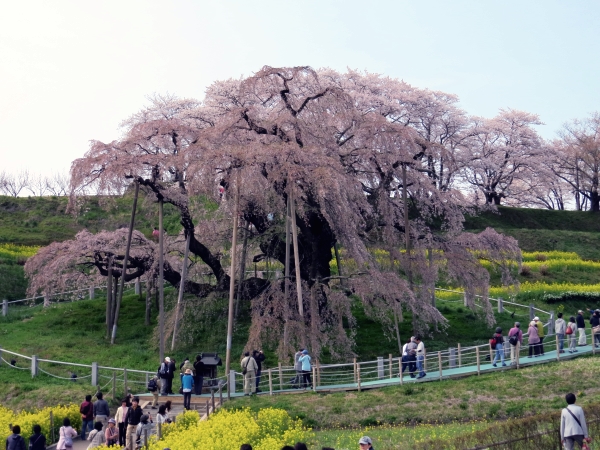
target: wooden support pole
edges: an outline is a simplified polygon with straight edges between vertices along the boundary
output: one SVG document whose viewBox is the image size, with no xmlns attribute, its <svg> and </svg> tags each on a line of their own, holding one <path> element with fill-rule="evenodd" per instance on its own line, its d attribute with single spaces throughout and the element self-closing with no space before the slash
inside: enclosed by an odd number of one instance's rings
<svg viewBox="0 0 600 450">
<path fill-rule="evenodd" d="M 214 389 L 211 388 L 211 398 L 212 410 L 214 413 L 215 409 L 215 400 Z"/>
<path fill-rule="evenodd" d="M 442 380 L 442 356 L 440 351 L 438 351 L 438 359 L 439 375 L 439 379 Z"/>
<path fill-rule="evenodd" d="M 294 190 L 291 184 L 289 194 L 291 203 L 290 210 L 291 215 L 292 235 L 293 241 L 294 255 L 296 278 L 296 284 L 298 303 L 298 309 L 300 315 L 303 319 L 304 313 L 301 280 L 300 267 L 299 253 L 298 240 L 298 233 L 296 219 L 296 215 L 294 195 Z"/>
<path fill-rule="evenodd" d="M 461 344 L 459 343 L 457 344 L 458 362 L 458 367 L 460 368 L 462 366 L 461 353 Z"/>
<path fill-rule="evenodd" d="M 480 354 L 479 347 L 476 347 L 476 356 L 477 370 L 477 374 L 479 375 L 481 374 L 480 369 Z"/>
<path fill-rule="evenodd" d="M 234 209 L 233 214 L 233 231 L 231 251 L 230 278 L 229 294 L 228 317 L 226 352 L 226 373 L 229 373 L 231 366 L 231 358 L 232 336 L 233 330 L 234 308 L 235 280 L 235 275 L 237 250 L 237 242 L 239 211 L 240 178 L 239 169 L 237 174 Z"/>
<path fill-rule="evenodd" d="M 271 396 L 273 395 L 273 391 L 272 374 L 272 370 L 270 367 L 268 370 L 269 392 L 269 395 Z"/>
<path fill-rule="evenodd" d="M 313 391 L 316 392 L 317 390 L 317 375 L 316 366 L 313 365 L 312 369 L 313 379 Z"/>
<path fill-rule="evenodd" d="M 389 354 L 389 375 L 390 379 L 393 378 L 393 358 L 392 354 Z"/>
<path fill-rule="evenodd" d="M 111 344 L 114 344 L 116 336 L 118 320 L 123 293 L 125 280 L 127 272 L 127 267 L 134 225 L 139 191 L 139 183 L 135 182 L 135 190 L 132 211 L 128 233 L 126 248 L 123 263 L 123 267 L 121 273 L 118 296 L 113 324 L 111 340 Z"/>
</svg>

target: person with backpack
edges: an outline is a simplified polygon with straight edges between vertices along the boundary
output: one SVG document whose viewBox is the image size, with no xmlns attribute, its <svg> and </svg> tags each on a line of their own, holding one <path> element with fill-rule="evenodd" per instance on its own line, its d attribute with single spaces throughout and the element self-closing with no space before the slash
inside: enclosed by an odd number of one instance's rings
<svg viewBox="0 0 600 450">
<path fill-rule="evenodd" d="M 518 350 L 521 345 L 522 347 L 523 339 L 523 333 L 520 327 L 520 322 L 515 322 L 514 327 L 509 330 L 508 338 L 511 345 L 511 365 L 517 365 L 517 360 Z"/>
<path fill-rule="evenodd" d="M 532 356 L 537 357 L 539 356 L 539 345 L 540 339 L 538 335 L 538 330 L 535 321 L 531 321 L 529 325 L 528 332 L 528 343 L 529 351 L 528 358 L 531 358 Z"/>
<path fill-rule="evenodd" d="M 555 323 L 555 332 L 558 338 L 559 346 L 559 353 L 564 353 L 564 342 L 566 330 L 566 323 L 563 317 L 562 312 L 559 312 L 557 316 L 558 317 Z"/>
<path fill-rule="evenodd" d="M 159 380 L 158 376 L 154 375 L 153 377 L 149 379 L 147 386 L 148 391 L 153 395 L 153 400 L 151 408 L 156 410 L 159 398 Z"/>
<path fill-rule="evenodd" d="M 78 434 L 76 430 L 71 427 L 71 423 L 69 418 L 65 417 L 63 420 L 63 426 L 59 430 L 59 440 L 56 447 L 56 450 L 72 450 L 73 444 L 73 440 Z"/>
<path fill-rule="evenodd" d="M 504 345 L 504 340 L 502 334 L 502 329 L 499 327 L 497 327 L 493 339 L 495 342 L 495 354 L 494 358 L 492 362 L 493 367 L 497 367 L 497 362 L 500 358 L 503 368 L 507 365 L 505 364 Z"/>
<path fill-rule="evenodd" d="M 256 389 L 255 376 L 257 368 L 257 364 L 253 357 L 250 354 L 250 352 L 245 352 L 244 357 L 241 362 L 242 372 L 244 379 L 244 395 L 248 396 L 248 395 L 256 393 Z"/>
<path fill-rule="evenodd" d="M 576 400 L 576 396 L 572 393 L 568 393 L 565 397 L 568 406 L 561 411 L 561 421 L 560 430 L 561 442 L 566 450 L 573 450 L 575 446 L 576 441 L 582 449 L 587 448 L 587 443 L 591 442 L 588 432 L 583 409 L 575 404 Z"/>
<path fill-rule="evenodd" d="M 169 357 L 165 357 L 164 360 L 159 367 L 157 373 L 158 376 L 161 380 L 161 395 L 168 395 L 169 391 L 169 379 L 170 365 L 171 361 Z"/>
<path fill-rule="evenodd" d="M 21 430 L 19 425 L 14 425 L 12 428 L 12 434 L 6 440 L 6 450 L 26 450 L 26 446 L 24 438 L 20 434 Z"/>
<path fill-rule="evenodd" d="M 29 441 L 29 450 L 46 450 L 46 439 L 45 435 L 41 433 L 41 427 L 38 423 L 33 426 L 33 432 L 34 434 L 30 436 Z"/>
<path fill-rule="evenodd" d="M 576 348 L 576 334 L 578 330 L 578 326 L 576 323 L 576 319 L 572 316 L 571 316 L 568 324 L 566 330 L 566 334 L 568 338 L 569 342 L 569 353 L 579 352 Z"/>
</svg>

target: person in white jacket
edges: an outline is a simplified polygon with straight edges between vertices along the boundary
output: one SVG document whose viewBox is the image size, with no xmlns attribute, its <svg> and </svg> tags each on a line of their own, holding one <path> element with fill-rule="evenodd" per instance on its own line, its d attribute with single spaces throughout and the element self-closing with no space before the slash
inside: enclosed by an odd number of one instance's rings
<svg viewBox="0 0 600 450">
<path fill-rule="evenodd" d="M 566 330 L 566 323 L 563 317 L 563 313 L 558 313 L 557 318 L 555 322 L 555 332 L 558 338 L 559 344 L 559 352 L 564 354 L 564 342 Z"/>
<path fill-rule="evenodd" d="M 588 442 L 592 441 L 589 437 L 583 409 L 575 404 L 576 400 L 576 396 L 572 393 L 568 393 L 566 396 L 567 407 L 562 410 L 561 417 L 561 428 L 560 426 L 561 441 L 567 450 L 573 450 L 576 441 L 582 449 L 584 441 Z"/>
</svg>

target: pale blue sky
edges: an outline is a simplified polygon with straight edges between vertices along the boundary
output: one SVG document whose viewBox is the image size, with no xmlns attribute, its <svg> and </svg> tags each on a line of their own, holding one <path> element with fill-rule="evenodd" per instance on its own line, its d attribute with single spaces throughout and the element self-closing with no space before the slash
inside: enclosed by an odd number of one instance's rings
<svg viewBox="0 0 600 450">
<path fill-rule="evenodd" d="M 543 137 L 552 138 L 564 122 L 600 110 L 600 44 L 600 2 L 593 0 L 487 1 L 483 0 L 389 1 L 169 1 L 36 1 L 4 3 L 0 22 L 0 170 L 18 171 L 24 167 L 39 173 L 66 170 L 73 159 L 84 154 L 91 138 L 108 141 L 118 137 L 118 123 L 144 105 L 146 97 L 155 92 L 202 98 L 205 88 L 215 80 L 252 74 L 263 66 L 308 65 L 318 68 L 327 66 L 344 72 L 347 67 L 381 73 L 401 79 L 417 87 L 441 90 L 458 95 L 462 106 L 469 114 L 492 117 L 501 108 L 509 107 L 537 113 L 546 125 L 538 128 Z"/>
</svg>

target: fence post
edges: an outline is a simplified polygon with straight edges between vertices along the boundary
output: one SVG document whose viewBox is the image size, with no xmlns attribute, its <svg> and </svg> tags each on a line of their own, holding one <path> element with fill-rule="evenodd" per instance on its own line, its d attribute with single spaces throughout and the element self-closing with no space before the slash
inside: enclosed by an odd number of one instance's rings
<svg viewBox="0 0 600 450">
<path fill-rule="evenodd" d="M 273 394 L 272 374 L 272 370 L 270 367 L 268 370 L 269 392 L 270 396 L 274 395 Z"/>
<path fill-rule="evenodd" d="M 162 439 L 162 425 L 161 423 L 157 423 L 157 435 L 159 440 Z"/>
<path fill-rule="evenodd" d="M 281 362 L 278 363 L 279 377 L 280 391 L 283 391 L 283 377 L 282 366 Z M 296 376 L 298 376 L 298 373 L 296 373 Z M 300 381 L 298 380 L 297 380 L 298 382 Z"/>
<path fill-rule="evenodd" d="M 317 377 L 316 366 L 313 365 L 312 370 L 313 380 L 313 391 L 316 392 L 317 388 Z"/>
<path fill-rule="evenodd" d="M 529 321 L 531 322 L 535 316 L 534 307 L 533 303 L 532 305 L 531 303 L 529 306 Z"/>
<path fill-rule="evenodd" d="M 222 386 L 223 385 L 219 384 L 219 405 L 222 405 L 223 403 L 222 390 Z"/>
<path fill-rule="evenodd" d="M 590 329 L 591 333 L 591 338 L 592 354 L 595 355 L 596 344 L 595 341 L 595 333 L 593 328 Z"/>
<path fill-rule="evenodd" d="M 123 369 L 124 384 L 124 388 L 125 396 L 126 397 L 128 393 L 127 380 L 127 369 Z"/>
<path fill-rule="evenodd" d="M 145 386 L 147 386 L 149 381 L 149 374 L 147 373 L 145 373 Z"/>
<path fill-rule="evenodd" d="M 557 361 L 560 361 L 560 354 L 559 337 L 557 333 L 556 338 L 556 355 Z"/>
<path fill-rule="evenodd" d="M 454 348 L 450 348 L 448 349 L 449 355 L 449 368 L 451 369 L 456 367 L 456 349 Z"/>
<path fill-rule="evenodd" d="M 148 446 L 148 429 L 144 429 L 144 446 L 147 450 Z"/>
<path fill-rule="evenodd" d="M 91 370 L 91 385 L 94 386 L 98 386 L 98 377 L 99 373 L 98 364 L 97 362 L 92 362 Z"/>
<path fill-rule="evenodd" d="M 8 302 L 5 298 L 2 303 L 2 314 L 3 316 L 7 316 L 8 312 Z"/>
<path fill-rule="evenodd" d="M 392 354 L 389 354 L 389 377 L 390 379 L 393 378 L 393 358 Z"/>
<path fill-rule="evenodd" d="M 353 359 L 354 377 L 354 383 L 357 383 L 357 360 L 355 356 Z"/>
<path fill-rule="evenodd" d="M 550 316 L 549 320 L 548 331 L 547 335 L 549 335 L 549 336 L 554 334 L 555 322 L 555 315 L 554 311 L 550 311 Z"/>
<path fill-rule="evenodd" d="M 95 289 L 93 286 L 89 288 L 89 298 L 90 300 L 95 298 Z"/>
<path fill-rule="evenodd" d="M 440 351 L 438 351 L 438 359 L 439 375 L 439 379 L 442 380 L 442 356 Z"/>
<path fill-rule="evenodd" d="M 206 405 L 206 414 L 207 420 L 208 420 L 210 412 L 209 410 L 210 408 L 209 401 L 207 398 Z"/>
<path fill-rule="evenodd" d="M 360 370 L 360 363 L 356 363 L 356 369 L 357 383 L 358 391 L 361 392 L 361 387 Z"/>
<path fill-rule="evenodd" d="M 235 370 L 231 369 L 229 375 L 228 397 L 228 401 L 230 398 L 230 393 L 233 394 L 235 393 Z"/>
<path fill-rule="evenodd" d="M 399 375 L 400 381 L 400 385 L 404 384 L 403 383 L 402 363 L 402 358 L 400 357 L 399 356 L 398 361 Z"/>
<path fill-rule="evenodd" d="M 321 385 L 321 372 L 320 363 L 318 359 L 316 361 L 316 385 L 319 386 Z"/>
<path fill-rule="evenodd" d="M 503 299 L 504 298 L 500 297 L 498 299 L 498 313 L 502 313 L 504 312 L 503 303 Z"/>
<path fill-rule="evenodd" d="M 213 413 L 215 410 L 215 399 L 214 390 L 211 386 L 210 392 L 211 390 L 211 401 Z"/>
<path fill-rule="evenodd" d="M 113 400 L 116 400 L 116 373 L 117 372 L 113 371 L 112 376 L 112 396 Z"/>
<path fill-rule="evenodd" d="M 479 347 L 476 347 L 476 356 L 477 370 L 477 374 L 480 375 L 480 354 Z"/>
<path fill-rule="evenodd" d="M 462 366 L 461 361 L 461 344 L 459 343 L 457 344 L 458 362 L 458 367 L 460 368 Z"/>
<path fill-rule="evenodd" d="M 33 379 L 38 373 L 38 359 L 37 355 L 32 355 L 31 362 L 31 375 Z"/>
<path fill-rule="evenodd" d="M 377 373 L 378 379 L 383 379 L 384 377 L 384 364 L 383 357 L 377 357 Z"/>
</svg>

